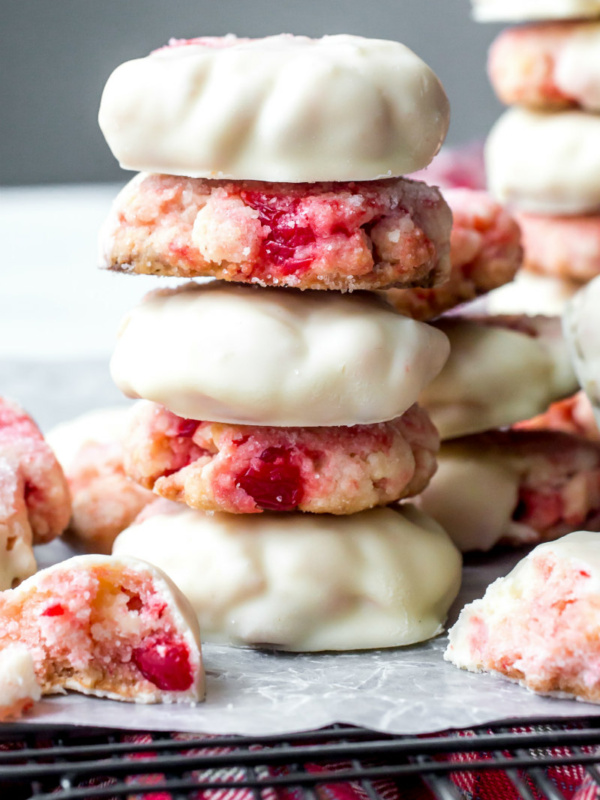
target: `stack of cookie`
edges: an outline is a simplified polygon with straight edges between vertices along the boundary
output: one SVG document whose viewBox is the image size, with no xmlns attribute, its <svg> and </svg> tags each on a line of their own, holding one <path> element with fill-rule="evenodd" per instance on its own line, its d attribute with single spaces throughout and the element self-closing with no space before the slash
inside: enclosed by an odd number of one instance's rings
<svg viewBox="0 0 600 800">
<path fill-rule="evenodd" d="M 600 3 L 587 0 L 521 0 L 514 4 L 492 0 L 474 0 L 476 15 L 481 18 L 531 23 L 503 31 L 490 49 L 489 70 L 491 82 L 500 100 L 515 107 L 504 114 L 490 133 L 486 156 L 489 187 L 497 198 L 513 206 L 523 232 L 526 269 L 567 282 L 564 292 L 569 293 L 569 283 L 581 284 L 600 274 L 600 69 Z"/>
<path fill-rule="evenodd" d="M 438 190 L 398 177 L 424 167 L 437 152 L 448 126 L 448 103 L 437 77 L 413 53 L 398 43 L 337 35 L 318 40 L 283 35 L 260 40 L 226 38 L 177 41 L 145 58 L 121 65 L 108 81 L 99 118 L 110 148 L 124 167 L 143 171 L 118 196 L 102 237 L 105 267 L 122 271 L 220 280 L 154 293 L 127 316 L 112 362 L 112 377 L 127 395 L 144 399 L 135 408 L 125 446 L 125 468 L 137 482 L 161 495 L 115 543 L 114 552 L 136 554 L 163 567 L 191 599 L 207 639 L 298 650 L 350 649 L 401 645 L 429 638 L 439 631 L 460 583 L 460 557 L 444 531 L 415 509 L 376 508 L 419 493 L 433 475 L 439 438 L 427 414 L 414 403 L 448 358 L 448 339 L 441 331 L 400 314 L 371 290 L 397 286 L 432 286 L 447 277 L 451 215 Z"/>
</svg>

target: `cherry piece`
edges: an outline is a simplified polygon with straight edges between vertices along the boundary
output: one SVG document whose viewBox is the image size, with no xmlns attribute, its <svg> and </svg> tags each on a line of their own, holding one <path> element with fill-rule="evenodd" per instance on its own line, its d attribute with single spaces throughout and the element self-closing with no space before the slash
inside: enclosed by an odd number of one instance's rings
<svg viewBox="0 0 600 800">
<path fill-rule="evenodd" d="M 257 505 L 264 510 L 277 511 L 291 511 L 297 508 L 302 498 L 302 483 L 300 469 L 291 459 L 291 450 L 283 447 L 269 447 L 262 452 L 258 458 L 252 459 L 251 465 L 242 473 L 238 476 L 236 484 L 252 497 Z"/>
<path fill-rule="evenodd" d="M 193 674 L 189 659 L 189 651 L 187 646 L 182 642 L 167 641 L 161 638 L 147 640 L 139 647 L 134 650 L 132 654 L 133 661 L 143 676 L 163 691 L 186 691 L 193 683 Z"/>
<path fill-rule="evenodd" d="M 183 418 L 179 418 L 178 423 L 177 436 L 189 438 L 193 436 L 197 429 L 200 424 L 200 421 L 191 419 Z"/>
<path fill-rule="evenodd" d="M 64 607 L 60 603 L 56 603 L 49 606 L 42 612 L 41 616 L 53 617 L 58 616 L 64 615 L 65 611 Z"/>
<path fill-rule="evenodd" d="M 299 200 L 291 198 L 278 198 L 274 196 L 270 197 L 256 192 L 244 192 L 242 196 L 244 201 L 259 213 L 260 224 L 270 227 L 270 232 L 263 241 L 262 248 L 264 256 L 273 264 L 282 268 L 282 273 L 287 275 L 303 270 L 312 263 L 312 258 L 296 258 L 296 249 L 312 244 L 316 241 L 313 229 L 308 225 L 303 225 L 298 221 L 297 212 Z"/>
</svg>

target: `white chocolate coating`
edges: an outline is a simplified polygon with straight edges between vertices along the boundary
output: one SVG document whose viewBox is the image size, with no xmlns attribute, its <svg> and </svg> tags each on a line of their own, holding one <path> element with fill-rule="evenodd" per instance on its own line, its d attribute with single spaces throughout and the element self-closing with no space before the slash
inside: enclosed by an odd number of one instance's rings
<svg viewBox="0 0 600 800">
<path fill-rule="evenodd" d="M 589 22 L 573 29 L 560 52 L 557 59 L 554 77 L 556 84 L 566 95 L 577 97 L 581 105 L 588 110 L 600 111 L 600 23 Z M 600 15 L 600 3 L 598 3 L 598 12 Z"/>
<path fill-rule="evenodd" d="M 430 68 L 401 43 L 344 35 L 328 36 L 315 40 L 300 36 L 280 35 L 254 40 L 231 37 L 163 48 L 146 57 L 121 64 L 109 79 L 102 98 L 99 121 L 110 148 L 125 169 L 199 177 L 292 182 L 367 180 L 406 174 L 425 167 L 437 153 L 445 137 L 449 122 L 449 105 L 442 86 Z"/>
<path fill-rule="evenodd" d="M 524 212 L 554 215 L 575 215 L 598 211 L 600 206 L 600 116 L 577 110 L 562 111 L 558 113 L 538 112 L 514 107 L 505 113 L 493 127 L 486 144 L 486 167 L 490 191 L 500 202 L 513 204 Z"/>
<path fill-rule="evenodd" d="M 579 388 L 571 364 L 567 345 L 562 336 L 559 319 L 533 317 L 526 323 L 536 328 L 539 335 L 533 336 L 521 331 L 458 317 L 438 320 L 436 326 L 449 337 L 451 345 L 450 357 L 441 373 L 421 393 L 419 403 L 428 411 L 442 438 L 447 439 L 514 424 L 543 412 L 551 402 L 574 393 Z"/>
<path fill-rule="evenodd" d="M 41 695 L 41 690 L 35 675 L 33 659 L 31 655 L 25 647 L 13 644 L 0 652 L 0 721 L 13 716 L 18 716 L 22 707 L 40 699 Z"/>
<path fill-rule="evenodd" d="M 540 275 L 524 270 L 520 270 L 513 281 L 488 293 L 484 299 L 484 305 L 487 312 L 494 315 L 503 314 L 517 314 L 559 316 L 563 314 L 568 302 L 581 287 L 577 284 L 551 276 Z"/>
<path fill-rule="evenodd" d="M 52 449 L 63 468 L 68 469 L 80 450 L 88 444 L 109 444 L 121 441 L 127 430 L 129 416 L 131 410 L 130 406 L 116 406 L 109 408 L 95 409 L 68 421 L 58 424 L 45 434 L 45 439 Z"/>
<path fill-rule="evenodd" d="M 398 417 L 415 402 L 421 390 L 440 370 L 448 355 L 448 339 L 433 327 L 403 317 L 374 295 L 259 288 L 215 282 L 205 286 L 187 285 L 174 292 L 151 295 L 125 319 L 111 364 L 112 378 L 126 395 L 154 400 L 182 417 L 221 422 L 281 426 L 333 426 L 380 422 Z"/>
<path fill-rule="evenodd" d="M 495 21 L 520 22 L 524 21 L 600 17 L 600 0 L 472 0 L 474 18 L 479 22 Z"/>
<path fill-rule="evenodd" d="M 459 590 L 461 575 L 461 556 L 439 525 L 409 505 L 398 511 L 383 507 L 344 517 L 311 514 L 255 515 L 206 514 L 173 504 L 171 513 L 156 514 L 122 532 L 115 543 L 114 553 L 139 555 L 161 566 L 187 595 L 198 615 L 205 639 L 241 645 L 266 645 L 294 651 L 347 650 L 398 646 L 423 641 L 439 633 L 450 605 Z"/>
<path fill-rule="evenodd" d="M 459 667 L 473 671 L 481 671 L 483 666 L 476 658 L 470 640 L 473 629 L 470 624 L 473 617 L 484 618 L 488 627 L 492 629 L 504 619 L 523 613 L 523 599 L 528 597 L 532 606 L 536 601 L 535 594 L 540 581 L 545 579 L 536 565 L 538 560 L 550 555 L 572 567 L 573 571 L 583 569 L 590 574 L 589 580 L 577 583 L 577 592 L 600 597 L 600 537 L 597 532 L 578 531 L 567 535 L 555 541 L 538 545 L 505 577 L 497 579 L 487 589 L 484 597 L 464 607 L 458 620 L 449 633 L 449 645 L 444 658 Z"/>
<path fill-rule="evenodd" d="M 600 277 L 598 277 L 577 293 L 568 306 L 563 319 L 565 336 L 568 342 L 573 365 L 581 386 L 591 402 L 597 423 L 600 424 Z"/>
<path fill-rule="evenodd" d="M 504 461 L 468 451 L 461 453 L 455 448 L 447 454 L 443 449 L 438 457 L 438 469 L 430 484 L 418 498 L 418 506 L 441 525 L 462 552 L 489 550 L 508 534 L 524 527 L 511 520 L 518 501 L 518 493 L 521 477 L 516 465 L 510 463 L 510 458 Z M 522 540 L 528 541 L 526 534 Z"/>
</svg>

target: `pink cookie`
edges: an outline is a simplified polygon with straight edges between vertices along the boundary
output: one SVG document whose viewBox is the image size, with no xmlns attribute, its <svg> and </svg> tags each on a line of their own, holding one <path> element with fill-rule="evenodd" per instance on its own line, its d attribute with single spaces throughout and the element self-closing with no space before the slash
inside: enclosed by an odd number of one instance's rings
<svg viewBox="0 0 600 800">
<path fill-rule="evenodd" d="M 437 186 L 444 190 L 448 189 L 463 188 L 479 191 L 486 190 L 486 179 L 483 142 L 475 141 L 470 143 L 453 147 L 445 145 L 435 157 L 429 166 L 408 176 L 410 179 L 424 182 L 429 185 Z"/>
<path fill-rule="evenodd" d="M 541 109 L 553 110 L 570 107 L 577 107 L 593 112 L 600 112 L 600 99 L 599 76 L 596 53 L 600 42 L 600 23 L 573 21 L 554 23 L 542 23 L 510 28 L 502 32 L 491 47 L 488 66 L 491 82 L 500 100 L 508 105 L 520 105 Z"/>
<path fill-rule="evenodd" d="M 193 508 L 241 514 L 298 510 L 317 513 L 350 514 L 419 493 L 427 484 L 435 469 L 435 457 L 439 444 L 437 432 L 424 411 L 415 405 L 398 419 L 385 423 L 347 427 L 288 428 L 246 426 L 195 421 L 179 417 L 156 403 L 140 402 L 124 444 L 126 470 L 133 479 L 167 499 L 183 502 Z"/>
<path fill-rule="evenodd" d="M 600 431 L 596 422 L 592 405 L 584 392 L 580 391 L 571 397 L 552 403 L 546 412 L 531 419 L 514 425 L 514 429 L 533 430 L 555 430 L 573 434 L 595 441 L 600 441 Z"/>
<path fill-rule="evenodd" d="M 0 651 L 12 645 L 24 645 L 33 657 L 36 676 L 43 694 L 61 693 L 66 688 L 102 697 L 139 702 L 193 702 L 203 698 L 203 673 L 197 621 L 188 601 L 164 573 L 147 563 L 131 557 L 90 556 L 73 558 L 41 571 L 16 588 L 0 594 Z"/>
<path fill-rule="evenodd" d="M 0 519 L 0 523 L 15 527 L 17 537 L 25 524 L 31 528 L 34 544 L 41 544 L 49 541 L 61 534 L 68 524 L 71 509 L 68 488 L 61 468 L 38 428 L 30 417 L 15 403 L 0 397 Z"/>
<path fill-rule="evenodd" d="M 386 292 L 387 299 L 402 313 L 416 319 L 427 321 L 458 305 L 472 300 L 511 281 L 514 277 L 522 261 L 521 235 L 519 227 L 513 218 L 503 207 L 484 192 L 467 189 L 446 189 L 443 194 L 453 212 L 453 224 L 451 236 L 451 269 L 449 279 L 435 288 L 391 289 Z"/>
<path fill-rule="evenodd" d="M 334 290 L 372 289 L 395 285 L 433 285 L 445 279 L 449 268 L 450 211 L 437 189 L 403 179 L 354 183 L 289 184 L 195 179 L 142 173 L 126 186 L 116 200 L 103 232 L 103 266 L 111 269 L 141 273 L 187 277 L 211 276 L 226 280 L 265 285 Z"/>
<path fill-rule="evenodd" d="M 587 282 L 600 274 L 600 216 L 547 216 L 519 213 L 515 215 L 522 231 L 524 251 L 524 267 L 536 272 L 578 282 Z"/>
<path fill-rule="evenodd" d="M 600 537 L 597 533 L 575 532 L 557 541 L 538 546 L 506 577 L 498 579 L 488 587 L 484 597 L 466 606 L 449 634 L 449 645 L 444 657 L 459 667 L 475 672 L 489 671 L 512 679 L 531 690 L 547 694 L 561 693 L 591 702 L 600 702 Z"/>
</svg>

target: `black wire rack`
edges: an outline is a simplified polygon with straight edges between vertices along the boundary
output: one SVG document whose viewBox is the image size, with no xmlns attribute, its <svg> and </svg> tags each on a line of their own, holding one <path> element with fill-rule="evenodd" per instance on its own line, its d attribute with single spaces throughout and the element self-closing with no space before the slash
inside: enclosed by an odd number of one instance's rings
<svg viewBox="0 0 600 800">
<path fill-rule="evenodd" d="M 5 800 L 84 800 L 130 798 L 149 800 L 317 800 L 355 797 L 362 800 L 437 798 L 441 800 L 520 798 L 527 800 L 564 800 L 572 795 L 574 786 L 588 786 L 586 797 L 600 797 L 600 717 L 575 720 L 520 720 L 518 728 L 498 725 L 424 736 L 387 736 L 362 729 L 342 726 L 284 736 L 245 737 L 137 732 L 66 727 L 53 729 L 22 725 L 0 726 L 0 799 Z"/>
</svg>

